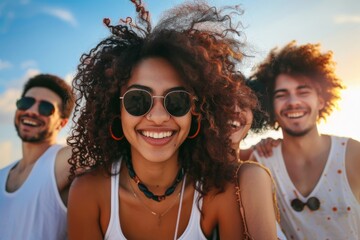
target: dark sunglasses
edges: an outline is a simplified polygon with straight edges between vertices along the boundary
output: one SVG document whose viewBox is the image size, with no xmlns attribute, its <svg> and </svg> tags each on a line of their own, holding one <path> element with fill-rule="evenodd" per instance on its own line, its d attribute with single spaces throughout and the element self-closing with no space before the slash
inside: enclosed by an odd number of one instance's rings
<svg viewBox="0 0 360 240">
<path fill-rule="evenodd" d="M 163 103 L 164 107 L 169 114 L 175 117 L 180 117 L 186 115 L 189 111 L 191 107 L 192 101 L 197 99 L 188 92 L 183 90 L 176 90 L 168 92 L 165 96 L 152 96 L 150 92 L 140 89 L 131 89 L 124 93 L 124 94 L 120 99 L 122 100 L 124 107 L 128 113 L 134 116 L 142 116 L 147 114 L 151 109 L 153 105 L 153 98 L 164 98 Z"/>
<path fill-rule="evenodd" d="M 301 200 L 297 198 L 292 200 L 291 203 L 292 208 L 296 211 L 299 212 L 303 211 L 305 204 L 310 210 L 314 211 L 319 209 L 320 207 L 320 203 L 319 199 L 315 197 L 310 197 L 305 203 L 301 201 Z"/>
<path fill-rule="evenodd" d="M 53 104 L 47 101 L 41 100 L 39 104 L 39 106 L 38 110 L 41 115 L 45 116 L 49 116 L 53 114 L 55 110 L 55 108 Z M 20 110 L 24 111 L 32 107 L 33 105 L 36 101 L 36 99 L 31 97 L 23 97 L 16 101 L 16 103 L 17 109 Z"/>
</svg>

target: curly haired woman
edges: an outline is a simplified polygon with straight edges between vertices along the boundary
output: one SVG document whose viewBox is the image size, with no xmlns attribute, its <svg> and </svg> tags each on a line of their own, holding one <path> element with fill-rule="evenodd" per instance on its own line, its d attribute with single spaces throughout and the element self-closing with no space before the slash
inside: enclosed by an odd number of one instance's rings
<svg viewBox="0 0 360 240">
<path fill-rule="evenodd" d="M 232 77 L 237 73 L 236 66 L 242 59 L 240 35 L 233 14 L 237 17 L 242 12 L 236 8 L 224 8 L 218 10 L 203 3 L 181 5 L 170 10 L 159 22 L 155 28 L 151 27 L 149 13 L 140 2 L 133 0 L 138 16 L 136 23 L 131 18 L 127 18 L 114 27 L 107 18 L 104 22 L 113 34 L 101 42 L 87 54 L 83 54 L 73 85 L 79 92 L 74 117 L 77 123 L 68 142 L 73 148 L 72 156 L 69 161 L 72 165 L 71 174 L 76 177 L 70 190 L 68 209 L 69 239 L 210 239 L 216 227 L 221 239 L 276 239 L 276 223 L 272 197 L 271 179 L 262 168 L 252 165 L 241 168 L 238 175 L 234 174 L 237 166 L 229 138 L 232 128 L 227 122 L 234 113 L 234 100 L 239 102 L 248 96 L 239 94 L 244 86 Z"/>
</svg>

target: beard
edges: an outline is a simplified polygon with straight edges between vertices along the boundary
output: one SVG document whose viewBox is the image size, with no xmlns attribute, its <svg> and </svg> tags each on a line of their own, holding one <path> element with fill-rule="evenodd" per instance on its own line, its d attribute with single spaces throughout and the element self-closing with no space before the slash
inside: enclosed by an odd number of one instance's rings
<svg viewBox="0 0 360 240">
<path fill-rule="evenodd" d="M 16 131 L 19 137 L 23 142 L 27 142 L 34 143 L 40 142 L 48 138 L 51 134 L 48 129 L 46 129 L 38 133 L 37 135 L 33 136 L 24 136 L 20 133 L 18 125 L 15 122 L 14 126 L 15 124 Z"/>
<path fill-rule="evenodd" d="M 295 137 L 302 137 L 304 136 L 312 130 L 312 127 L 309 127 L 309 128 L 299 131 L 295 131 L 291 129 L 287 128 L 284 128 L 283 131 L 290 136 Z"/>
</svg>

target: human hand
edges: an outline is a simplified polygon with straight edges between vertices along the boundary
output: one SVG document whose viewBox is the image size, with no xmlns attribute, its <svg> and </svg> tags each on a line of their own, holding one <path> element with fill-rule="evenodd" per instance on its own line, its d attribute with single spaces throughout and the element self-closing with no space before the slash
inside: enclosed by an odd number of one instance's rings
<svg viewBox="0 0 360 240">
<path fill-rule="evenodd" d="M 282 139 L 274 139 L 269 137 L 265 139 L 263 139 L 255 145 L 252 146 L 253 151 L 256 150 L 260 157 L 268 157 L 272 156 L 273 153 L 272 148 L 278 146 L 282 141 Z"/>
</svg>

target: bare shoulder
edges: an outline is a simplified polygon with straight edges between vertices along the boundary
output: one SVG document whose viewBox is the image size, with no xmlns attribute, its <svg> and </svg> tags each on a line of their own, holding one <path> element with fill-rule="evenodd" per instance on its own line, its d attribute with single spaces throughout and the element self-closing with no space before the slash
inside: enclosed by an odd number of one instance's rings
<svg viewBox="0 0 360 240">
<path fill-rule="evenodd" d="M 358 156 L 360 156 L 359 154 L 360 152 L 360 142 L 356 140 L 350 138 L 348 141 L 347 146 L 347 154 Z"/>
<path fill-rule="evenodd" d="M 69 178 L 70 174 L 70 163 L 69 165 L 68 160 L 71 156 L 71 147 L 67 146 L 65 146 L 57 152 L 55 163 L 55 176 L 58 189 L 61 195 L 62 194 L 67 194 L 66 191 L 70 184 Z M 64 202 L 66 202 L 66 196 L 63 196 Z"/>
<path fill-rule="evenodd" d="M 68 160 L 71 156 L 72 152 L 72 148 L 70 146 L 66 146 L 62 148 L 57 152 L 56 159 L 56 166 L 64 168 L 64 167 L 69 167 Z"/>
<path fill-rule="evenodd" d="M 70 187 L 68 207 L 68 227 L 69 239 L 103 239 L 103 231 L 106 227 L 103 230 L 99 223 L 103 217 L 107 225 L 110 214 L 110 194 L 111 190 L 110 176 L 107 175 L 104 170 L 99 169 L 92 172 L 86 173 L 75 178 Z"/>
<path fill-rule="evenodd" d="M 347 144 L 346 155 L 346 160 L 347 168 L 350 169 L 356 169 L 356 171 L 360 170 L 360 142 L 353 139 L 349 139 Z"/>
<path fill-rule="evenodd" d="M 269 170 L 264 166 L 259 163 L 252 161 L 245 161 L 247 162 L 242 162 L 238 170 L 238 179 L 240 188 L 246 187 L 248 186 L 253 188 L 254 187 L 267 187 L 271 186 L 271 174 Z"/>
<path fill-rule="evenodd" d="M 73 181 L 70 187 L 69 194 L 69 205 L 82 205 L 86 203 L 92 205 L 99 205 L 95 204 L 102 201 L 101 197 L 109 195 L 110 189 L 110 176 L 106 175 L 105 171 L 99 169 L 92 172 L 86 173 L 76 177 Z"/>
<path fill-rule="evenodd" d="M 94 191 L 98 191 L 97 187 L 98 188 L 102 189 L 105 183 L 106 185 L 110 180 L 110 176 L 102 169 L 98 169 L 93 171 L 84 173 L 76 177 L 71 185 L 71 191 L 87 191 L 89 192 Z"/>
<path fill-rule="evenodd" d="M 346 163 L 345 161 L 347 175 L 350 186 L 354 194 L 360 203 L 360 173 L 359 175 L 360 167 L 360 142 L 357 141 L 353 139 L 349 139 L 347 144 L 346 155 Z"/>
</svg>

